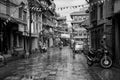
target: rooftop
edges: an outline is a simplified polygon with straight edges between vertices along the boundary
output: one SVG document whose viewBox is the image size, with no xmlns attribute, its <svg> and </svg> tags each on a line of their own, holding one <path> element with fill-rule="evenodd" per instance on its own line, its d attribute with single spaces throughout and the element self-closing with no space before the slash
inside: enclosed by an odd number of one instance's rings
<svg viewBox="0 0 120 80">
<path fill-rule="evenodd" d="M 70 15 L 71 16 L 76 16 L 74 15 L 78 16 L 76 15 L 81 16 L 87 16 L 89 14 L 84 11 L 86 10 L 83 11 L 72 12 Z"/>
</svg>

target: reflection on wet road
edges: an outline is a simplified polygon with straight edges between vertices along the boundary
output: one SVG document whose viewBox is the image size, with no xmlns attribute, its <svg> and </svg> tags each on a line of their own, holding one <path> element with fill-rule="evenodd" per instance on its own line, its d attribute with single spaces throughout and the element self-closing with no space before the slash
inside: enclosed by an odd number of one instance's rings
<svg viewBox="0 0 120 80">
<path fill-rule="evenodd" d="M 75 59 L 73 59 L 72 54 L 72 50 L 68 47 L 66 47 L 61 50 L 63 51 L 61 51 L 57 48 L 53 48 L 49 50 L 49 53 L 46 53 L 42 55 L 39 54 L 35 57 L 29 59 L 21 60 L 10 63 L 4 67 L 7 69 L 9 69 L 8 72 L 10 74 L 6 74 L 4 80 L 117 80 L 117 78 L 115 79 L 113 79 L 113 72 L 108 70 L 102 70 L 98 72 L 97 71 L 101 69 L 98 69 L 96 71 L 90 70 L 89 69 L 86 63 L 86 59 L 83 54 L 76 54 Z M 8 68 L 13 67 L 10 69 Z"/>
</svg>

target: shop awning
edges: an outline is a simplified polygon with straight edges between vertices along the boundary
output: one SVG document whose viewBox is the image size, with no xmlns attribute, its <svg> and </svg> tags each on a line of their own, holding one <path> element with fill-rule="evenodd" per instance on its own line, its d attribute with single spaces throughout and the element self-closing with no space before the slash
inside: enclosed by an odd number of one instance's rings
<svg viewBox="0 0 120 80">
<path fill-rule="evenodd" d="M 4 20 L 8 20 L 8 18 L 10 22 L 16 23 L 20 23 L 26 25 L 27 25 L 27 22 L 25 21 L 23 21 L 19 19 L 11 17 L 8 15 L 1 13 L 0 14 L 0 18 Z"/>
</svg>

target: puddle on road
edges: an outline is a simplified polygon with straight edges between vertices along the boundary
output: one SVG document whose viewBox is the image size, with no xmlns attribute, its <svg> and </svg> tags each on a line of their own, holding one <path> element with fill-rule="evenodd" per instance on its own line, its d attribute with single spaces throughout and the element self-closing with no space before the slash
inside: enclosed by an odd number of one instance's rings
<svg viewBox="0 0 120 80">
<path fill-rule="evenodd" d="M 60 55 L 56 55 L 57 53 L 53 56 L 48 58 L 48 56 L 43 57 L 45 58 L 39 59 L 41 58 L 36 58 L 32 59 L 27 62 L 23 61 L 22 61 L 21 65 L 22 64 L 30 63 L 24 66 L 24 67 L 22 66 L 18 67 L 18 71 L 16 71 L 15 76 L 11 76 L 11 78 L 11 79 L 10 78 L 10 77 L 8 77 L 4 80 L 86 80 L 91 80 L 88 78 L 90 78 L 86 70 L 81 62 L 79 62 L 80 59 L 75 60 L 75 64 L 70 54 L 70 52 L 68 49 L 68 53 L 66 49 L 65 51 L 63 50 L 62 58 Z M 21 77 L 15 77 L 19 75 Z M 41 60 L 40 62 L 38 61 Z M 17 79 L 20 78 L 22 79 Z M 25 71 L 24 69 L 25 67 Z M 67 53 L 64 53 L 65 52 Z"/>
</svg>

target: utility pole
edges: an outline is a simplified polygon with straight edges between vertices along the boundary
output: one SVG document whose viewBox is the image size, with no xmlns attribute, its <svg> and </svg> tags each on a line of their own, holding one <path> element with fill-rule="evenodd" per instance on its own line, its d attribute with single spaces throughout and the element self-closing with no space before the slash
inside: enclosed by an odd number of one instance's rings
<svg viewBox="0 0 120 80">
<path fill-rule="evenodd" d="M 29 44 L 29 53 L 31 54 L 32 45 L 31 36 L 31 27 L 32 19 L 32 15 L 31 6 L 32 8 L 31 4 L 31 0 L 26 0 L 28 1 L 28 5 L 29 15 L 29 39 L 30 37 L 29 41 L 30 39 Z"/>
</svg>

